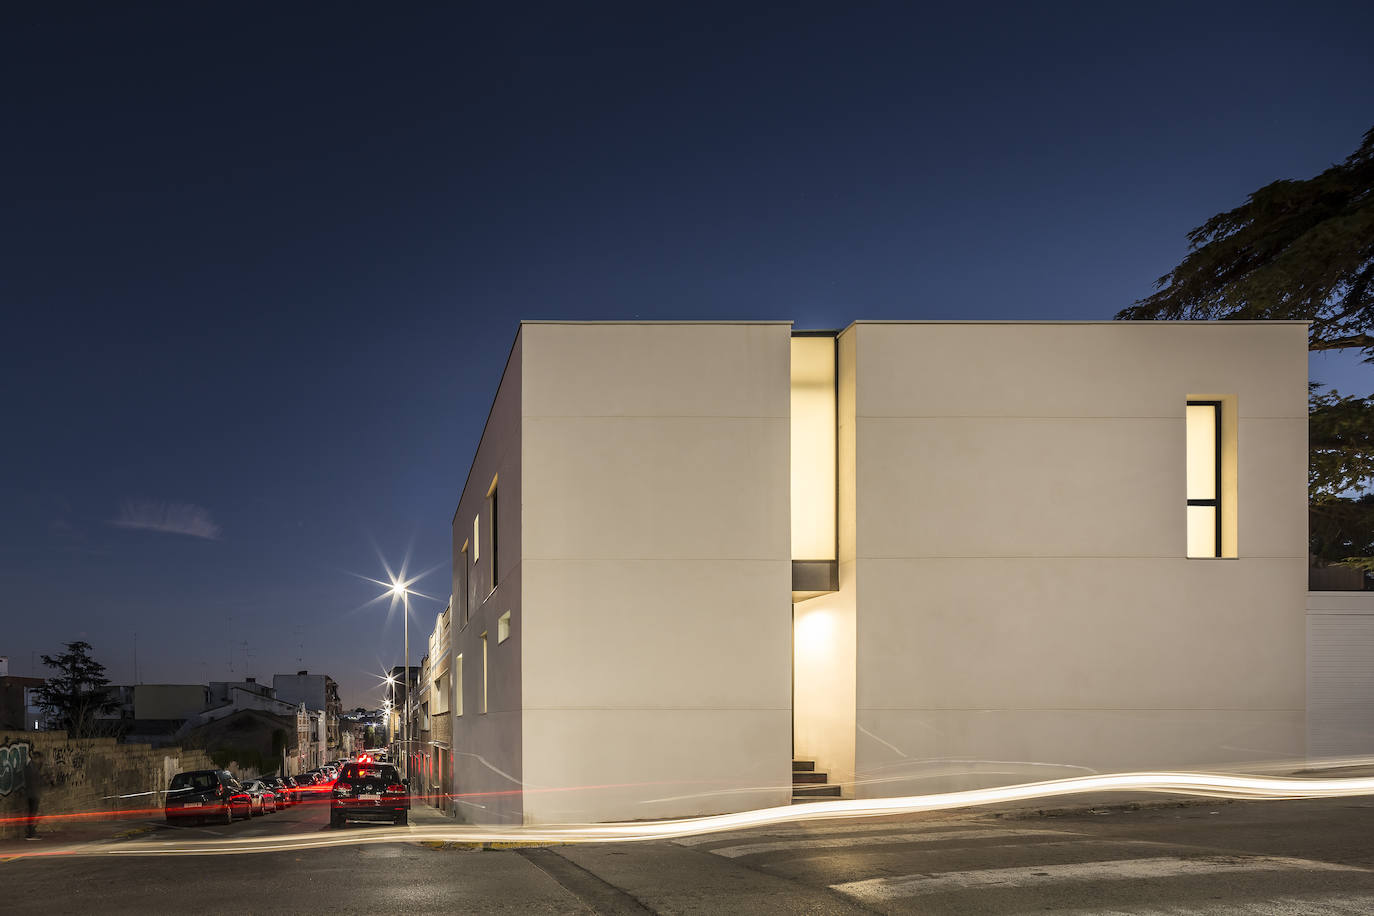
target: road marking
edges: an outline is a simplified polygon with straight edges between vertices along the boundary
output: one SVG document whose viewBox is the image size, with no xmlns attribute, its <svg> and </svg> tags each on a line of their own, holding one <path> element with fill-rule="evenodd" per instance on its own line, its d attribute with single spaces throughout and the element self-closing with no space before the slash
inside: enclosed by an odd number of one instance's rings
<svg viewBox="0 0 1374 916">
<path fill-rule="evenodd" d="M 889 821 L 878 824 L 854 824 L 827 826 L 763 828 L 739 831 L 724 831 L 692 835 L 675 838 L 671 841 L 682 846 L 693 846 L 719 842 L 728 839 L 741 839 L 754 837 L 774 839 L 853 834 L 866 834 L 887 832 L 909 828 L 911 822 L 899 823 Z M 946 821 L 936 824 L 929 824 L 927 829 L 964 830 L 987 829 L 986 821 L 974 821 L 953 822 Z M 1064 834 L 1067 831 L 1044 831 Z"/>
<path fill-rule="evenodd" d="M 1310 897 L 1289 896 L 1260 901 L 1243 901 L 1200 905 L 1194 902 L 1172 906 L 1134 907 L 1129 910 L 1095 908 L 1088 910 L 1056 911 L 1056 916 L 1369 916 L 1371 900 L 1370 895 L 1342 894 L 1328 894 Z"/>
<path fill-rule="evenodd" d="M 1065 836 L 1062 832 L 1041 830 L 988 829 L 912 832 L 862 836 L 801 838 L 718 847 L 708 850 L 712 854 L 728 858 L 733 858 L 789 850 L 803 850 L 848 848 L 859 849 L 872 846 L 951 841 L 967 839 L 992 839 L 1041 836 Z"/>
<path fill-rule="evenodd" d="M 1061 882 L 1083 882 L 1148 879 L 1283 870 L 1365 872 L 1362 868 L 1297 858 L 1256 856 L 1204 856 L 1200 857 L 1164 857 L 1112 860 L 1069 864 L 1047 865 L 910 875 L 865 880 L 832 885 L 832 889 L 867 903 L 873 903 L 930 894 L 955 892 L 978 888 L 1021 888 Z"/>
</svg>

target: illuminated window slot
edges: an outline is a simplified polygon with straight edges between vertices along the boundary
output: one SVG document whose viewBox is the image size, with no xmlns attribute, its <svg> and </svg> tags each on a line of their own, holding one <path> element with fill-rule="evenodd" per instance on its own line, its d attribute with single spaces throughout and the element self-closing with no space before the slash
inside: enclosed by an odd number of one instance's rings
<svg viewBox="0 0 1374 916">
<path fill-rule="evenodd" d="M 1187 556 L 1191 558 L 1218 558 L 1223 556 L 1222 455 L 1222 401 L 1188 400 L 1186 407 L 1187 472 Z"/>
</svg>

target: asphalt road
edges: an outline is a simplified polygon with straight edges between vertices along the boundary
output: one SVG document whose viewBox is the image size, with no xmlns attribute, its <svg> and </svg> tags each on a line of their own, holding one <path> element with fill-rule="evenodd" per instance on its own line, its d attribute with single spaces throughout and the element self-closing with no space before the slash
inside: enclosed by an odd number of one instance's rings
<svg viewBox="0 0 1374 916">
<path fill-rule="evenodd" d="M 1010 813 L 906 816 L 866 822 L 820 822 L 650 843 L 574 845 L 492 850 L 403 843 L 374 843 L 237 855 L 202 856 L 22 858 L 0 862 L 0 910 L 9 913 L 141 913 L 154 912 L 351 913 L 510 912 L 523 913 L 911 913 L 1362 914 L 1374 913 L 1374 799 L 1196 804 L 1077 812 L 1055 816 Z M 218 840 L 283 834 L 311 839 L 332 835 L 323 806 L 292 809 L 230 826 L 165 828 L 119 843 L 148 850 L 180 837 Z M 356 826 L 342 832 L 349 840 L 390 838 L 422 827 Z M 411 823 L 439 822 L 420 813 Z"/>
</svg>

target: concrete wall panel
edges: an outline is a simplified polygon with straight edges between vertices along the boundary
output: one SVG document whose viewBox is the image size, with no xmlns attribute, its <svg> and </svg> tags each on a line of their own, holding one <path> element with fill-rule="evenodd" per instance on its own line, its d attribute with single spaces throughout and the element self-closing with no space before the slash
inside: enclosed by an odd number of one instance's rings
<svg viewBox="0 0 1374 916">
<path fill-rule="evenodd" d="M 1301 324 L 1065 324 L 1021 325 L 860 323 L 854 327 L 856 392 L 857 776 L 862 781 L 923 760 L 1010 760 L 1100 770 L 1219 764 L 1299 756 L 1303 744 L 1304 673 L 1306 345 Z M 1238 409 L 1238 560 L 1186 560 L 1184 403 L 1190 395 L 1234 395 Z M 960 782 L 929 770 L 918 789 L 931 792 Z M 1005 768 L 1004 783 L 1030 778 L 1036 769 Z M 885 794 L 879 783 L 864 783 L 860 793 Z"/>
<path fill-rule="evenodd" d="M 785 716 L 790 702 L 788 678 L 778 676 L 790 664 L 790 561 L 718 561 L 709 567 L 669 560 L 525 560 L 523 580 L 527 605 L 540 608 L 539 625 L 525 635 L 524 658 L 531 671 L 547 675 L 529 678 L 524 692 L 525 709 L 592 708 L 766 708 Z"/>
<path fill-rule="evenodd" d="M 730 810 L 786 800 L 790 768 L 790 687 L 789 328 L 786 324 L 662 325 L 575 325 L 529 322 L 521 327 L 524 346 L 522 742 L 526 822 L 604 820 Z M 578 792 L 544 791 L 575 786 L 612 786 Z"/>
<path fill-rule="evenodd" d="M 525 819 L 531 823 L 578 823 L 704 815 L 786 804 L 791 792 L 790 764 L 785 750 L 791 734 L 786 710 L 687 709 L 672 711 L 620 708 L 525 711 L 525 747 L 549 749 L 526 759 Z"/>
<path fill-rule="evenodd" d="M 461 797 L 453 807 L 459 820 L 484 823 L 522 823 L 521 795 L 512 792 L 521 780 L 521 680 L 523 488 L 521 432 L 523 337 L 517 336 L 452 521 L 453 603 L 450 612 L 450 666 L 458 655 L 463 657 L 461 683 L 463 713 L 452 720 L 452 768 L 455 790 Z M 488 490 L 494 477 L 498 479 L 498 568 L 493 589 Z M 481 515 L 480 537 L 484 542 L 473 565 L 461 548 L 472 539 L 473 519 Z M 497 621 L 506 611 L 511 613 L 511 639 L 497 645 Z M 488 670 L 483 672 L 482 634 L 487 633 Z M 488 713 L 480 712 L 484 677 L 488 699 Z M 469 620 L 462 622 L 465 603 Z"/>
<path fill-rule="evenodd" d="M 787 456 L 790 445 L 786 419 L 722 417 L 638 418 L 527 418 L 524 431 L 531 470 L 527 475 L 525 556 L 545 558 L 671 558 L 687 560 L 726 560 L 790 557 L 790 528 L 779 530 L 778 519 L 789 519 Z M 782 475 L 774 462 L 780 454 Z"/>
<path fill-rule="evenodd" d="M 527 322 L 522 327 L 528 362 L 524 395 L 526 416 L 582 416 L 705 417 L 734 416 L 787 418 L 790 413 L 789 377 L 790 327 L 787 323 L 563 323 Z"/>
<path fill-rule="evenodd" d="M 858 514 L 863 526 L 858 549 L 862 557 L 944 556 L 1170 556 L 1182 554 L 1185 532 L 1183 399 L 1179 400 L 1176 419 L 1064 418 L 859 418 Z"/>
<path fill-rule="evenodd" d="M 1306 417 L 1306 327 L 1301 323 L 1178 322 L 1106 323 L 861 323 L 857 325 L 861 351 L 858 362 L 859 413 L 866 416 L 1171 417 L 1181 414 L 1178 404 L 1184 394 L 1246 390 L 1239 404 L 1241 417 Z"/>
</svg>

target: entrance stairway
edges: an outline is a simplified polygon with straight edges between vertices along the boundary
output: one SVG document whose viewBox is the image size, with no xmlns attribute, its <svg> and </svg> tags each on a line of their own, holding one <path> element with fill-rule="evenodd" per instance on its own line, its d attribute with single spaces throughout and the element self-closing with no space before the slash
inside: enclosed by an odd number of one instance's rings
<svg viewBox="0 0 1374 916">
<path fill-rule="evenodd" d="M 794 759 L 792 763 L 793 803 L 817 801 L 828 798 L 839 798 L 841 794 L 841 786 L 828 784 L 828 773 L 815 771 L 815 761 Z"/>
</svg>

